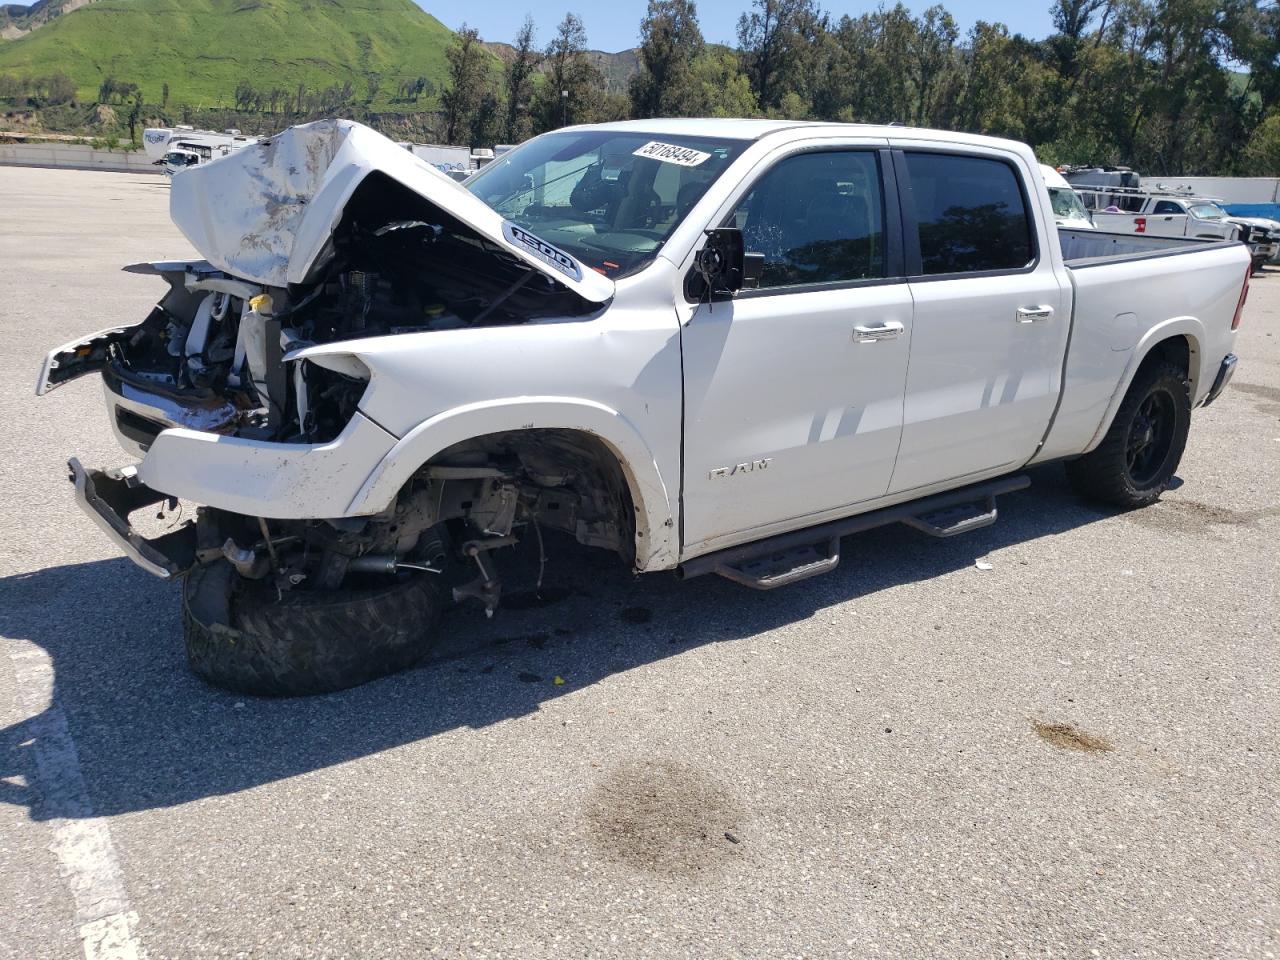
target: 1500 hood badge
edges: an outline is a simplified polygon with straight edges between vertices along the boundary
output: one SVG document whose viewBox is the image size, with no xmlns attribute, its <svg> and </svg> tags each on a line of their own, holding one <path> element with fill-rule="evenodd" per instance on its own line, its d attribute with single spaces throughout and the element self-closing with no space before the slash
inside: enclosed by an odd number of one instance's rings
<svg viewBox="0 0 1280 960">
<path fill-rule="evenodd" d="M 504 221 L 502 227 L 505 238 L 512 244 L 523 248 L 539 259 L 575 280 L 579 280 L 583 277 L 576 261 L 565 252 L 509 221 Z"/>
<path fill-rule="evenodd" d="M 766 469 L 772 461 L 772 458 L 762 458 L 744 462 L 730 466 L 715 468 L 709 471 L 709 479 L 716 479 L 730 477 Z"/>
</svg>

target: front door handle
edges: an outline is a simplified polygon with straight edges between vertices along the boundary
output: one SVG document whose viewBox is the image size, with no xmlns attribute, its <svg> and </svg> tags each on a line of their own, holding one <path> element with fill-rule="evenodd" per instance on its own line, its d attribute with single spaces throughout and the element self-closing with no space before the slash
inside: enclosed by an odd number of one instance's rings
<svg viewBox="0 0 1280 960">
<path fill-rule="evenodd" d="M 1016 310 L 1016 322 L 1026 324 L 1050 319 L 1053 316 L 1054 310 L 1052 306 L 1044 305 L 1039 306 L 1033 306 L 1021 307 Z"/>
<path fill-rule="evenodd" d="M 904 325 L 897 321 L 888 321 L 882 324 L 872 325 L 855 325 L 853 337 L 854 341 L 860 343 L 868 343 L 898 338 L 904 331 Z"/>
</svg>

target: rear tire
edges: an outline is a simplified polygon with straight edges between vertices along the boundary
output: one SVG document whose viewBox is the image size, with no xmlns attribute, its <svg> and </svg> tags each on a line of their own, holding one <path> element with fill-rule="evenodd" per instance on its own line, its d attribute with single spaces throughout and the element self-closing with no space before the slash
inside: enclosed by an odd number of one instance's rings
<svg viewBox="0 0 1280 960">
<path fill-rule="evenodd" d="M 1106 435 L 1095 450 L 1066 465 L 1067 475 L 1075 491 L 1088 498 L 1128 509 L 1143 507 L 1155 502 L 1168 487 L 1180 462 L 1189 432 L 1191 407 L 1188 381 L 1184 370 L 1166 361 L 1154 361 L 1140 369 L 1124 398 Z"/>
<path fill-rule="evenodd" d="M 241 580 L 224 560 L 188 573 L 183 588 L 183 616 L 188 665 L 197 676 L 213 685 L 239 693 L 264 696 L 297 696 L 339 691 L 409 667 L 423 658 L 433 648 L 441 605 L 440 591 L 431 573 L 406 577 L 373 589 L 320 592 L 294 591 L 279 597 L 266 583 Z"/>
</svg>

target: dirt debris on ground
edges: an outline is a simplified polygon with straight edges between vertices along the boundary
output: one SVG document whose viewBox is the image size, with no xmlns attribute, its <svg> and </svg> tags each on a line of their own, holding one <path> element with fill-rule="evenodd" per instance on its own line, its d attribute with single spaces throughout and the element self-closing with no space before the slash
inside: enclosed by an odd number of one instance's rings
<svg viewBox="0 0 1280 960">
<path fill-rule="evenodd" d="M 723 866 L 740 855 L 742 810 L 729 792 L 692 766 L 663 759 L 617 763 L 594 788 L 585 813 L 588 835 L 600 854 L 606 858 L 653 875 L 668 877 L 691 877 Z"/>
<path fill-rule="evenodd" d="M 1039 721 L 1033 721 L 1032 725 L 1035 732 L 1041 739 L 1055 747 L 1062 749 L 1090 753 L 1113 752 L 1115 748 L 1111 741 L 1106 738 L 1089 732 L 1069 723 L 1054 723 Z"/>
</svg>

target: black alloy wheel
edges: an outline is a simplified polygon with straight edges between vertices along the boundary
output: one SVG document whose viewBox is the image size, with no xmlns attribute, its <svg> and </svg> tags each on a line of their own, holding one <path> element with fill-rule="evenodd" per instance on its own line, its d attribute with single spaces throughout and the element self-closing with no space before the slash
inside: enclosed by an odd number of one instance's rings
<svg viewBox="0 0 1280 960">
<path fill-rule="evenodd" d="M 1160 389 L 1150 392 L 1140 404 L 1131 425 L 1126 445 L 1126 455 L 1127 467 L 1133 487 L 1141 489 L 1148 487 L 1164 467 L 1172 448 L 1176 421 L 1176 410 L 1174 396 L 1167 390 Z"/>
</svg>

